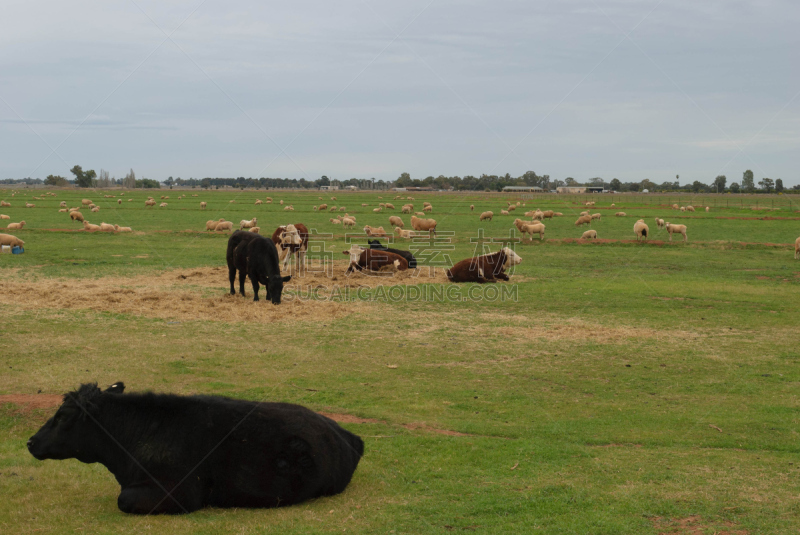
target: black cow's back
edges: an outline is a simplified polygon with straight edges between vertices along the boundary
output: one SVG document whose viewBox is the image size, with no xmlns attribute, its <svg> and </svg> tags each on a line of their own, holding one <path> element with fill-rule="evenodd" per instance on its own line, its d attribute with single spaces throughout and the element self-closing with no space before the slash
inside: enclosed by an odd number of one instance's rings
<svg viewBox="0 0 800 535">
<path fill-rule="evenodd" d="M 406 259 L 409 268 L 413 269 L 417 267 L 417 260 L 410 251 L 406 251 L 393 248 L 389 248 L 384 245 L 378 240 L 368 240 L 368 243 L 371 249 L 382 250 L 390 252 L 398 255 Z"/>
</svg>

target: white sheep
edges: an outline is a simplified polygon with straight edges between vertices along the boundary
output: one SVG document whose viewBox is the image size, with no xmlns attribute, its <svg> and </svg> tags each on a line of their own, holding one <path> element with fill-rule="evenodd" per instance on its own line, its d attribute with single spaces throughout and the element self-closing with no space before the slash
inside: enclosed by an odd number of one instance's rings
<svg viewBox="0 0 800 535">
<path fill-rule="evenodd" d="M 646 224 L 643 219 L 639 219 L 634 225 L 634 231 L 637 237 L 638 242 L 642 237 L 646 241 L 648 236 L 649 228 Z"/>
<path fill-rule="evenodd" d="M 687 229 L 686 225 L 679 225 L 673 224 L 666 222 L 665 226 L 667 231 L 669 234 L 669 241 L 672 241 L 672 234 L 677 233 L 682 234 L 684 238 L 684 242 L 688 242 L 687 233 Z"/>
<path fill-rule="evenodd" d="M 597 238 L 597 234 L 596 230 L 588 230 L 583 233 L 581 239 L 595 239 Z"/>
<path fill-rule="evenodd" d="M 655 220 L 657 224 L 657 228 L 661 229 L 665 228 L 665 224 L 664 220 L 657 217 L 656 216 Z"/>
</svg>

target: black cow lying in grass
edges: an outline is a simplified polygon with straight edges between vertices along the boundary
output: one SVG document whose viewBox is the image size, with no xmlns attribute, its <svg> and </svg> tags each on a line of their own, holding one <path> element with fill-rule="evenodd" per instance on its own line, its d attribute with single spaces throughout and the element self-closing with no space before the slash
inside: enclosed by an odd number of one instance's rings
<svg viewBox="0 0 800 535">
<path fill-rule="evenodd" d="M 363 453 L 363 441 L 330 419 L 298 405 L 244 401 L 215 396 L 184 396 L 148 393 L 123 394 L 123 383 L 116 383 L 103 393 L 95 384 L 84 384 L 76 391 L 66 394 L 62 405 L 55 414 L 27 443 L 30 453 L 38 460 L 75 458 L 84 463 L 102 463 L 112 472 L 121 486 L 117 507 L 124 512 L 136 514 L 181 514 L 207 507 L 274 507 L 295 504 L 316 497 L 334 495 L 343 491 L 349 483 Z"/>
<path fill-rule="evenodd" d="M 291 276 L 281 277 L 278 252 L 275 245 L 272 241 L 261 236 L 247 231 L 235 231 L 229 239 L 226 256 L 229 271 L 230 293 L 235 296 L 234 284 L 237 270 L 239 273 L 240 294 L 244 297 L 245 272 L 250 278 L 254 293 L 254 301 L 259 301 L 258 292 L 262 283 L 266 288 L 266 299 L 271 301 L 275 304 L 280 304 L 283 284 L 291 279 Z"/>
<path fill-rule="evenodd" d="M 417 267 L 417 261 L 411 252 L 387 247 L 378 240 L 368 240 L 368 242 L 370 249 L 382 250 L 390 252 L 398 255 L 406 259 L 408 264 L 408 268 L 413 269 Z"/>
</svg>

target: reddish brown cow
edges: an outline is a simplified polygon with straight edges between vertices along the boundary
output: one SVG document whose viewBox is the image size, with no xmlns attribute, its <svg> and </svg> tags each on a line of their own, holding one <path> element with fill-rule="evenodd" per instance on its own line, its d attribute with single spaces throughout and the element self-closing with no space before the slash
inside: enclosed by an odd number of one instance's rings
<svg viewBox="0 0 800 535">
<path fill-rule="evenodd" d="M 307 249 L 309 232 L 306 226 L 301 223 L 296 224 L 284 225 L 278 227 L 273 234 L 271 239 L 276 246 L 279 254 L 279 258 L 283 261 L 283 270 L 287 269 L 292 256 L 297 255 L 296 265 L 298 269 L 304 264 L 305 256 Z"/>
<path fill-rule="evenodd" d="M 375 249 L 365 249 L 359 245 L 354 245 L 348 250 L 342 253 L 350 256 L 350 265 L 345 273 L 347 276 L 355 270 L 361 271 L 365 269 L 369 271 L 380 271 L 383 267 L 392 266 L 399 271 L 404 271 L 408 269 L 408 262 L 404 257 L 388 251 Z"/>
<path fill-rule="evenodd" d="M 496 253 L 484 255 L 468 259 L 463 260 L 457 263 L 450 269 L 446 271 L 446 275 L 451 282 L 475 282 L 479 283 L 496 282 L 499 280 L 509 281 L 509 277 L 505 274 L 505 270 L 521 262 L 521 259 L 512 249 L 505 247 Z"/>
</svg>

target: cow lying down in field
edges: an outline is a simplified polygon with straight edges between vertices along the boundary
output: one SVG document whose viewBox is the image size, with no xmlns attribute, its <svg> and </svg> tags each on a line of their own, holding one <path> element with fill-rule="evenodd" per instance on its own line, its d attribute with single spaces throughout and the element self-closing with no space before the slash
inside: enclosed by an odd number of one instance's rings
<svg viewBox="0 0 800 535">
<path fill-rule="evenodd" d="M 207 507 L 275 507 L 295 504 L 313 498 L 338 494 L 348 485 L 364 451 L 363 441 L 330 419 L 299 405 L 238 400 L 215 396 L 142 393 L 124 393 L 124 384 L 117 383 L 104 392 L 92 382 L 64 395 L 64 402 L 57 411 L 27 443 L 28 450 L 38 460 L 75 458 L 84 463 L 102 463 L 115 476 L 121 487 L 117 505 L 121 511 L 134 514 L 183 514 Z"/>
<path fill-rule="evenodd" d="M 511 248 L 505 247 L 498 252 L 463 260 L 457 263 L 453 267 L 446 271 L 446 275 L 451 282 L 470 282 L 485 283 L 500 280 L 509 281 L 509 276 L 505 274 L 505 270 L 520 263 L 522 259 Z"/>
<path fill-rule="evenodd" d="M 370 249 L 386 251 L 396 254 L 405 258 L 408 264 L 408 268 L 413 269 L 417 268 L 417 260 L 410 251 L 401 250 L 387 247 L 378 240 L 368 240 L 368 242 Z"/>
<path fill-rule="evenodd" d="M 235 295 L 234 285 L 236 272 L 239 271 L 240 295 L 245 296 L 244 286 L 245 274 L 250 277 L 254 293 L 254 301 L 259 301 L 258 293 L 260 288 L 259 284 L 263 284 L 266 288 L 266 294 L 265 299 L 269 300 L 274 304 L 280 304 L 283 284 L 291 279 L 291 276 L 281 277 L 277 248 L 271 240 L 247 231 L 236 231 L 229 238 L 226 257 L 229 272 L 230 290 L 231 295 Z"/>
<path fill-rule="evenodd" d="M 350 264 L 344 275 L 349 275 L 355 270 L 361 271 L 365 270 L 378 272 L 386 268 L 393 270 L 404 271 L 408 269 L 408 263 L 406 259 L 399 255 L 388 251 L 373 249 L 366 249 L 358 245 L 352 245 L 350 249 L 342 253 L 350 256 Z"/>
</svg>

